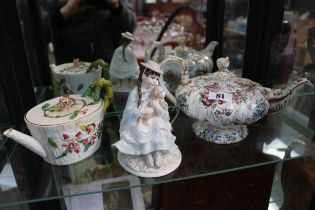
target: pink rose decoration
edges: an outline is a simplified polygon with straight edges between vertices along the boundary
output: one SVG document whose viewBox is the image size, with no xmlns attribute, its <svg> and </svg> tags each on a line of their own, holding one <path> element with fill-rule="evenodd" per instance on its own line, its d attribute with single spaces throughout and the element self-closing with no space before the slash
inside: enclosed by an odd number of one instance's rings
<svg viewBox="0 0 315 210">
<path fill-rule="evenodd" d="M 78 132 L 74 135 L 78 138 L 80 138 L 82 134 L 81 131 Z"/>
<path fill-rule="evenodd" d="M 94 127 L 95 126 L 91 125 L 87 128 L 88 134 L 90 134 L 93 130 L 94 132 Z"/>
<path fill-rule="evenodd" d="M 80 148 L 79 145 L 77 145 L 74 150 L 77 154 L 78 153 L 80 152 Z"/>
<path fill-rule="evenodd" d="M 88 109 L 85 109 L 81 110 L 81 112 L 84 116 L 88 111 Z"/>
<path fill-rule="evenodd" d="M 73 62 L 73 68 L 79 68 L 83 63 L 82 61 L 81 63 L 79 59 L 74 59 Z"/>
<path fill-rule="evenodd" d="M 70 135 L 68 134 L 63 134 L 64 141 L 65 140 L 66 140 L 70 138 Z"/>
<path fill-rule="evenodd" d="M 82 145 L 85 145 L 89 143 L 89 141 L 87 137 L 82 143 L 84 144 Z"/>
<path fill-rule="evenodd" d="M 69 142 L 68 145 L 69 150 L 70 149 L 74 149 L 76 147 L 76 143 L 74 142 Z"/>
</svg>

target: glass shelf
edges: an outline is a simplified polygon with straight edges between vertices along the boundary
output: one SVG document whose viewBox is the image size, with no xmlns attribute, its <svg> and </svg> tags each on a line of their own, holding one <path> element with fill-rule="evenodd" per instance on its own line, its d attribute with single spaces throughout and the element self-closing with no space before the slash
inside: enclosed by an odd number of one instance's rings
<svg viewBox="0 0 315 210">
<path fill-rule="evenodd" d="M 296 108 L 303 102 L 308 104 L 312 101 L 315 101 L 315 94 L 311 95 L 305 95 L 301 94 L 289 107 L 278 113 L 268 116 L 249 126 L 249 134 L 244 140 L 239 143 L 228 145 L 218 145 L 207 142 L 195 136 L 191 127 L 193 120 L 181 113 L 173 125 L 174 129 L 173 133 L 176 135 L 176 142 L 182 154 L 182 162 L 178 169 L 168 175 L 157 178 L 143 178 L 132 176 L 139 181 L 125 186 L 114 185 L 107 188 L 98 189 L 90 188 L 72 193 L 66 193 L 65 188 L 72 186 L 86 186 L 99 181 L 109 180 L 130 175 L 118 164 L 116 149 L 112 149 L 110 145 L 117 141 L 119 136 L 119 122 L 122 112 L 108 112 L 105 119 L 101 148 L 92 156 L 78 163 L 67 166 L 55 166 L 42 161 L 41 172 L 42 174 L 40 183 L 50 183 L 54 189 L 44 193 L 40 193 L 41 186 L 26 185 L 27 175 L 20 153 L 26 150 L 21 146 L 14 143 L 14 149 L 7 156 L 6 163 L 12 166 L 14 173 L 11 178 L 16 185 L 12 185 L 10 190 L 16 193 L 15 200 L 11 200 L 1 201 L 0 207 L 30 203 L 103 192 L 107 192 L 179 181 L 191 179 L 257 167 L 274 164 L 283 161 L 315 155 L 315 145 L 312 141 L 315 131 L 309 127 L 305 120 L 301 121 L 303 115 L 310 116 L 301 109 Z M 284 157 L 285 151 L 294 139 L 298 139 L 303 141 L 306 145 L 297 145 L 291 152 L 289 157 Z M 1 187 L 0 193 L 0 197 L 8 193 L 8 189 Z M 300 114 L 300 119 L 292 114 L 291 110 L 295 110 L 296 114 Z M 175 115 L 175 111 L 171 111 L 171 116 Z M 6 143 L 13 142 L 10 140 L 6 140 Z M 311 110 L 306 110 L 309 114 Z"/>
</svg>

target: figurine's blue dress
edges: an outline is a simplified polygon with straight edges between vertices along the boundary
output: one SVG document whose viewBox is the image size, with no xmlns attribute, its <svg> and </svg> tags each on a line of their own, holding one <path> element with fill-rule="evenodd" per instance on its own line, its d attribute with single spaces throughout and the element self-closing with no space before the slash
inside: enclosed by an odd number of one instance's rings
<svg viewBox="0 0 315 210">
<path fill-rule="evenodd" d="M 176 144 L 174 143 L 176 137 L 172 135 L 171 130 L 171 125 L 169 121 L 169 116 L 168 111 L 161 108 L 158 112 L 158 115 L 145 122 L 138 120 L 144 110 L 144 108 L 151 100 L 151 91 L 142 91 L 142 100 L 141 105 L 138 109 L 138 99 L 137 86 L 130 92 L 120 125 L 120 140 L 116 143 L 112 145 L 120 151 L 125 154 L 134 155 L 141 155 L 148 154 L 154 151 L 172 151 L 177 148 Z"/>
</svg>

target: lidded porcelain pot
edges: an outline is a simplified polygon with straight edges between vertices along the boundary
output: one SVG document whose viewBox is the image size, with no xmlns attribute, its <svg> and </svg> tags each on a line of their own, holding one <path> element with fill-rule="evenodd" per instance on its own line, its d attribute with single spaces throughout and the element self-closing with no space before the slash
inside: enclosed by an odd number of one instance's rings
<svg viewBox="0 0 315 210">
<path fill-rule="evenodd" d="M 102 74 L 102 68 L 105 66 L 109 66 L 103 60 L 99 59 L 92 63 L 79 61 L 78 59 L 74 59 L 73 63 L 66 63 L 55 66 L 53 63 L 51 66 L 52 75 L 54 91 L 55 96 L 61 96 L 65 94 L 82 94 L 88 87 L 92 83 L 97 80 L 101 78 Z"/>
<path fill-rule="evenodd" d="M 56 165 L 68 165 L 82 160 L 90 156 L 99 148 L 101 143 L 102 123 L 104 114 L 103 101 L 101 100 L 97 102 L 90 97 L 83 97 L 79 95 L 63 95 L 65 96 L 55 98 L 42 103 L 29 110 L 25 115 L 24 119 L 29 130 L 32 136 L 27 135 L 10 128 L 3 133 L 6 136 L 14 140 L 42 157 L 47 162 Z"/>
<path fill-rule="evenodd" d="M 261 85 L 248 79 L 238 77 L 228 69 L 230 63 L 228 57 L 220 58 L 216 61 L 219 70 L 217 72 L 208 74 L 190 79 L 186 64 L 184 60 L 175 56 L 171 56 L 162 62 L 160 67 L 165 73 L 165 70 L 181 72 L 181 81 L 176 90 L 175 97 L 167 90 L 162 77 L 160 84 L 164 85 L 165 91 L 169 99 L 175 104 L 188 116 L 197 120 L 193 125 L 193 130 L 198 137 L 207 141 L 218 144 L 229 144 L 238 142 L 246 138 L 248 132 L 247 125 L 251 124 L 255 122 L 268 114 L 276 112 L 287 106 L 299 90 L 307 86 L 312 86 L 311 82 L 305 78 L 301 78 L 280 89 L 272 89 Z"/>
</svg>

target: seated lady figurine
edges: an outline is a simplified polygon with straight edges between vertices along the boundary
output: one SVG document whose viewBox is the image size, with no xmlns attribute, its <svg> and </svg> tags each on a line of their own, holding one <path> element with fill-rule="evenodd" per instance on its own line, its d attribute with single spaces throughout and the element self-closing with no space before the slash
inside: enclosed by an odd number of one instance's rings
<svg viewBox="0 0 315 210">
<path fill-rule="evenodd" d="M 181 161 L 181 154 L 175 142 L 176 137 L 171 133 L 172 127 L 169 121 L 169 115 L 166 103 L 164 99 L 165 94 L 159 83 L 159 76 L 164 73 L 159 69 L 159 65 L 150 60 L 145 63 L 141 63 L 145 68 L 139 75 L 137 86 L 132 89 L 129 95 L 120 125 L 120 140 L 112 145 L 119 150 L 118 155 L 118 159 L 123 168 L 133 174 L 144 177 L 156 177 L 165 175 L 171 172 L 177 168 Z"/>
</svg>

